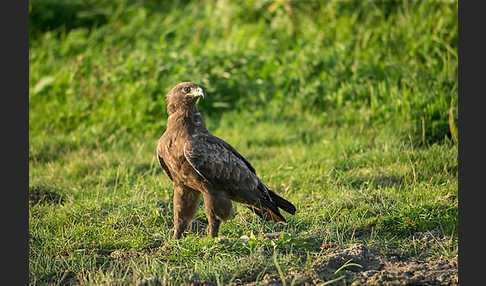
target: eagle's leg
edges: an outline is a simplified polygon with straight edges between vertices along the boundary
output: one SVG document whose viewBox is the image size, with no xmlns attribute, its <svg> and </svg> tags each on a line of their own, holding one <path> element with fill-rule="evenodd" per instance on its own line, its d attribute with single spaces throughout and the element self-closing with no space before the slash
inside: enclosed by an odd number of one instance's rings
<svg viewBox="0 0 486 286">
<path fill-rule="evenodd" d="M 173 221 L 174 219 L 174 238 L 179 239 L 184 231 L 188 228 L 197 210 L 198 205 L 200 198 L 200 192 L 194 190 L 185 186 L 179 185 L 174 185 L 174 201 L 173 199 L 174 214 Z"/>
<path fill-rule="evenodd" d="M 222 221 L 227 220 L 231 216 L 232 212 L 232 204 L 230 199 L 226 197 L 225 193 L 216 193 L 218 194 L 210 193 L 204 193 L 204 198 L 205 212 L 207 216 L 209 225 L 209 236 L 213 238 L 218 236 L 219 228 Z"/>
</svg>

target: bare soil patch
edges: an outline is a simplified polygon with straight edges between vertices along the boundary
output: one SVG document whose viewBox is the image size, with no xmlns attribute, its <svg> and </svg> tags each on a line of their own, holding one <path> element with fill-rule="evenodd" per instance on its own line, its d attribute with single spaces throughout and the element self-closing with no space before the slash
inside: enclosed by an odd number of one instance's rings
<svg viewBox="0 0 486 286">
<path fill-rule="evenodd" d="M 312 269 L 301 273 L 288 273 L 285 278 L 287 285 L 318 285 L 334 279 L 336 281 L 327 285 L 436 285 L 458 285 L 457 258 L 451 259 L 443 257 L 432 258 L 432 257 L 421 259 L 411 258 L 407 260 L 401 260 L 394 256 L 388 256 L 381 254 L 378 250 L 369 249 L 362 244 L 354 244 L 345 249 L 333 248 L 329 249 Z M 281 278 L 277 275 L 265 275 L 262 281 L 249 283 L 242 285 L 283 285 Z M 342 271 L 334 273 L 349 260 L 353 263 L 361 265 L 363 267 L 353 266 L 345 267 Z"/>
</svg>

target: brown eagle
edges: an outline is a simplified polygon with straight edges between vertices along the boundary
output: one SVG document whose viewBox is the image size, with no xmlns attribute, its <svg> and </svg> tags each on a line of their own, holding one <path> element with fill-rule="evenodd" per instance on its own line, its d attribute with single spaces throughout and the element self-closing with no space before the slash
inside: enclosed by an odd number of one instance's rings
<svg viewBox="0 0 486 286">
<path fill-rule="evenodd" d="M 247 160 L 225 141 L 213 135 L 207 130 L 202 117 L 196 106 L 198 99 L 204 96 L 203 89 L 196 84 L 189 82 L 181 82 L 171 89 L 166 96 L 168 118 L 166 130 L 159 140 L 157 148 L 157 154 L 160 165 L 174 185 L 174 238 L 180 238 L 183 232 L 187 229 L 196 213 L 201 193 L 204 199 L 205 211 L 209 224 L 209 234 L 212 238 L 217 236 L 221 221 L 227 220 L 232 212 L 232 200 L 245 205 L 262 218 L 271 221 L 286 223 L 285 218 L 281 215 L 279 208 L 291 214 L 295 213 L 296 209 L 294 205 L 266 187 L 256 174 L 255 170 Z"/>
</svg>

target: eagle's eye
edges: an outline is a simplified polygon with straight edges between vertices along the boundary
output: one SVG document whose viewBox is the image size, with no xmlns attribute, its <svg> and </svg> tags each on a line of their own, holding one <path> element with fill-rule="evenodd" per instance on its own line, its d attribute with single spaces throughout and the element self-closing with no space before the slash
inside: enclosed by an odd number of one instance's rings
<svg viewBox="0 0 486 286">
<path fill-rule="evenodd" d="M 189 93 L 191 90 L 191 88 L 187 86 L 186 88 L 185 86 L 183 90 L 185 93 Z"/>
</svg>

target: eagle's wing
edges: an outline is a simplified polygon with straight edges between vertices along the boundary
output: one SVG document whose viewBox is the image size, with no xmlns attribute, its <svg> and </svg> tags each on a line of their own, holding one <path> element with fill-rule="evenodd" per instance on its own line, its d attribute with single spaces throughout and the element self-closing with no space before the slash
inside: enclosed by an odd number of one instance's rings
<svg viewBox="0 0 486 286">
<path fill-rule="evenodd" d="M 243 161 L 248 168 L 252 173 L 256 174 L 255 170 L 251 164 L 236 150 L 228 143 L 221 139 L 217 137 L 213 136 L 215 142 L 216 141 L 227 149 L 232 152 L 232 154 L 236 156 Z"/>
<path fill-rule="evenodd" d="M 159 143 L 157 147 L 157 153 L 158 161 L 160 165 L 164 171 L 171 181 L 173 181 L 173 179 L 169 170 L 169 169 L 166 164 L 161 153 L 161 143 L 159 140 Z"/>
<path fill-rule="evenodd" d="M 279 213 L 278 206 L 294 214 L 295 208 L 292 204 L 288 202 L 274 193 L 265 186 L 256 175 L 253 167 L 232 147 L 227 143 L 220 139 L 210 134 L 200 134 L 192 137 L 185 143 L 184 150 L 184 154 L 189 163 L 202 178 L 210 183 L 217 188 L 228 192 L 234 200 L 244 203 L 260 215 L 266 216 L 269 219 L 281 222 L 286 222 L 283 216 Z M 283 206 L 279 205 L 282 200 L 289 204 L 283 203 Z"/>
</svg>

